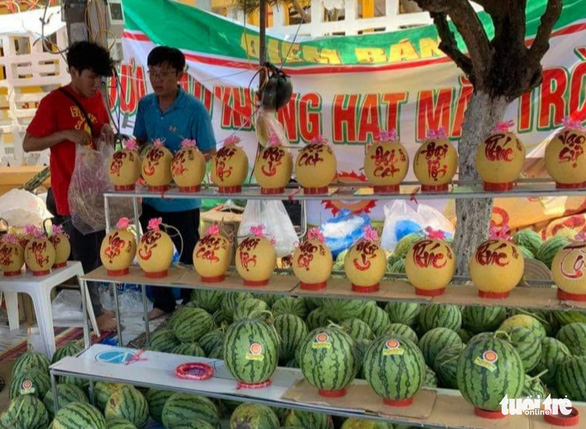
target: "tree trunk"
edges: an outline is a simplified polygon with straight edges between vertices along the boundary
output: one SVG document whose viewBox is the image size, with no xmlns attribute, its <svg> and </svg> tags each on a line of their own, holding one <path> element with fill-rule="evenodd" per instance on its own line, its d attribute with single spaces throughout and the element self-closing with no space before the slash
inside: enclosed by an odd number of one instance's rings
<svg viewBox="0 0 586 429">
<path fill-rule="evenodd" d="M 466 110 L 466 119 L 463 126 L 462 135 L 458 148 L 459 156 L 459 181 L 479 180 L 475 160 L 478 145 L 489 135 L 494 127 L 503 117 L 509 102 L 504 98 L 492 98 L 486 93 L 479 91 L 475 91 Z M 480 243 L 487 239 L 493 203 L 492 199 L 457 199 L 456 204 L 457 220 L 455 242 L 455 250 L 457 257 L 457 275 L 468 275 L 468 264 Z"/>
</svg>

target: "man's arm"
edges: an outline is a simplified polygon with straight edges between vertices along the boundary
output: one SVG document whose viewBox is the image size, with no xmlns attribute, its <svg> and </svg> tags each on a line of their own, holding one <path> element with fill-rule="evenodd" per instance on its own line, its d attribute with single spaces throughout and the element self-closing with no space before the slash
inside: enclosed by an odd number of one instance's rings
<svg viewBox="0 0 586 429">
<path fill-rule="evenodd" d="M 58 131 L 44 137 L 35 137 L 27 132 L 23 142 L 23 150 L 26 152 L 31 152 L 42 151 L 66 140 L 72 141 L 77 144 L 84 145 L 91 143 L 90 136 L 85 131 L 79 130 L 67 130 L 63 131 Z"/>
</svg>

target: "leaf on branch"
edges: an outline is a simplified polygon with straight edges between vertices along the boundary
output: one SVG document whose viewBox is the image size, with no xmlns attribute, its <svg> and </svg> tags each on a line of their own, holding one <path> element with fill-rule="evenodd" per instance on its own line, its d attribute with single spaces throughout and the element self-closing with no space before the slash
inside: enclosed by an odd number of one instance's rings
<svg viewBox="0 0 586 429">
<path fill-rule="evenodd" d="M 539 62 L 543 57 L 549 48 L 549 41 L 553 28 L 561 13 L 563 5 L 563 0 L 549 0 L 545 11 L 541 18 L 541 23 L 534 41 L 529 51 L 530 58 Z"/>
</svg>

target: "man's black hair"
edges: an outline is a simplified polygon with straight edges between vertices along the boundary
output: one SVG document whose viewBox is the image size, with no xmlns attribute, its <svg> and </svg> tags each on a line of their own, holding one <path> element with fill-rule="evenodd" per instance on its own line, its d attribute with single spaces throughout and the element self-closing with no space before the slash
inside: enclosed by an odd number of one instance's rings
<svg viewBox="0 0 586 429">
<path fill-rule="evenodd" d="M 108 50 L 97 44 L 85 41 L 80 41 L 72 44 L 67 52 L 67 62 L 69 67 L 73 67 L 81 74 L 84 70 L 88 69 L 101 76 L 111 76 L 113 72 L 113 61 L 110 56 Z"/>
<path fill-rule="evenodd" d="M 178 72 L 184 71 L 186 62 L 184 54 L 178 49 L 167 46 L 159 46 L 150 51 L 148 56 L 147 61 L 148 66 L 159 66 L 165 63 L 174 68 Z"/>
</svg>

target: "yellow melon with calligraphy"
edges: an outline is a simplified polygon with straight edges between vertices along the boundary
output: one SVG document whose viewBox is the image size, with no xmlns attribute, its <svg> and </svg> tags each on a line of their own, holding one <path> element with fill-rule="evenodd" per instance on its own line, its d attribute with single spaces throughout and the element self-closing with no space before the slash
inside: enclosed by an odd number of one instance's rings
<svg viewBox="0 0 586 429">
<path fill-rule="evenodd" d="M 429 139 L 423 142 L 417 151 L 415 156 L 413 165 L 414 173 L 418 180 L 422 185 L 421 190 L 424 192 L 440 192 L 447 191 L 448 187 L 457 171 L 458 163 L 458 154 L 455 148 L 447 138 L 440 138 L 438 139 Z"/>
<path fill-rule="evenodd" d="M 135 185 L 141 174 L 141 161 L 138 153 L 133 150 L 127 149 L 122 149 L 113 153 L 109 160 L 108 169 L 108 176 L 117 191 L 133 190 L 135 189 Z"/>
<path fill-rule="evenodd" d="M 448 244 L 441 240 L 425 238 L 414 243 L 409 250 L 405 259 L 405 266 L 406 274 L 411 284 L 415 287 L 417 295 L 430 296 L 437 296 L 443 294 L 447 285 L 451 282 L 456 268 L 456 260 L 454 252 Z"/>
<path fill-rule="evenodd" d="M 201 184 L 205 176 L 206 170 L 206 163 L 204 155 L 194 146 L 184 146 L 174 155 L 171 166 L 172 178 L 179 187 L 180 192 L 199 192 L 201 189 Z"/>
<path fill-rule="evenodd" d="M 17 276 L 21 274 L 24 263 L 24 250 L 21 245 L 17 236 L 13 234 L 5 234 L 0 241 L 0 269 L 2 270 L 5 277 Z"/>
<path fill-rule="evenodd" d="M 218 151 L 212 158 L 211 179 L 213 183 L 219 187 L 219 192 L 225 194 L 241 192 L 241 188 L 247 177 L 249 164 L 247 156 L 244 150 L 235 144 L 231 144 L 225 146 Z"/>
<path fill-rule="evenodd" d="M 300 281 L 300 288 L 310 290 L 317 290 L 327 287 L 327 281 L 331 275 L 333 264 L 333 258 L 330 250 L 323 242 L 318 239 L 307 239 L 293 252 L 292 264 L 293 272 Z"/>
<path fill-rule="evenodd" d="M 46 236 L 32 238 L 27 245 L 24 252 L 24 259 L 27 266 L 35 276 L 41 276 L 50 274 L 50 273 L 55 261 L 55 249 L 53 245 Z"/>
<path fill-rule="evenodd" d="M 62 268 L 66 266 L 71 253 L 71 244 L 68 235 L 62 232 L 54 234 L 49 237 L 50 242 L 52 243 L 55 249 L 55 260 L 53 268 Z"/>
<path fill-rule="evenodd" d="M 129 273 L 129 268 L 133 261 L 136 255 L 136 251 L 137 247 L 135 238 L 133 234 L 125 228 L 121 228 L 110 231 L 103 240 L 100 249 L 100 258 L 102 263 L 106 269 L 109 276 L 122 276 Z"/>
<path fill-rule="evenodd" d="M 169 235 L 165 232 L 159 229 L 151 229 L 141 237 L 137 250 L 137 257 L 139 265 L 145 273 L 145 276 L 149 278 L 162 278 L 168 276 L 168 270 L 171 265 L 174 251 L 174 245 Z"/>
<path fill-rule="evenodd" d="M 173 156 L 169 150 L 160 143 L 155 143 L 143 158 L 141 170 L 143 179 L 144 179 L 148 186 L 150 191 L 162 192 L 167 191 L 172 180 L 171 167 Z"/>
<path fill-rule="evenodd" d="M 374 193 L 398 192 L 400 183 L 402 182 L 407 174 L 409 165 L 409 157 L 406 149 L 399 141 L 379 141 L 368 146 L 367 149 L 364 164 L 364 172 L 370 182 L 374 187 Z"/>
<path fill-rule="evenodd" d="M 552 262 L 552 270 L 553 278 L 558 288 L 558 297 L 563 300 L 586 301 L 586 242 L 573 242 L 559 251 L 555 256 Z"/>
<path fill-rule="evenodd" d="M 243 280 L 245 285 L 252 286 L 262 286 L 267 285 L 276 265 L 276 260 L 277 256 L 273 244 L 265 237 L 252 235 L 247 237 L 241 242 L 236 251 L 235 264 L 238 273 Z"/>
<path fill-rule="evenodd" d="M 279 145 L 274 146 L 270 145 L 261 149 L 256 160 L 254 171 L 254 175 L 261 188 L 261 193 L 266 194 L 270 194 L 283 193 L 286 186 L 290 181 L 293 167 L 293 161 L 291 155 L 283 146 Z"/>
<path fill-rule="evenodd" d="M 202 282 L 210 283 L 224 281 L 226 273 L 230 265 L 232 255 L 231 248 L 231 242 L 224 236 L 218 232 L 203 236 L 197 243 L 193 252 L 193 263 L 195 271 L 200 275 Z"/>
<path fill-rule="evenodd" d="M 353 245 L 346 255 L 344 261 L 344 267 L 347 278 L 351 281 L 353 291 L 364 293 L 375 292 L 379 290 L 379 282 L 383 279 L 386 269 L 386 257 L 385 253 L 380 247 L 378 243 L 373 240 L 366 239 L 362 239 Z"/>
<path fill-rule="evenodd" d="M 308 194 L 327 194 L 329 186 L 335 178 L 337 174 L 337 162 L 335 154 L 331 147 L 325 142 L 322 141 L 318 142 L 312 142 L 299 151 L 296 159 L 295 166 L 296 179 L 300 185 L 304 188 L 304 192 Z"/>
<path fill-rule="evenodd" d="M 506 298 L 510 293 L 521 281 L 524 269 L 524 259 L 519 249 L 514 243 L 504 240 L 492 239 L 481 244 L 477 249 L 473 259 L 470 262 L 469 268 L 472 280 L 479 290 L 479 296 L 487 298 Z"/>
<path fill-rule="evenodd" d="M 525 160 L 526 152 L 524 145 L 514 133 L 506 132 L 497 132 L 492 134 L 483 142 L 478 147 L 476 155 L 476 167 L 478 172 L 484 183 L 484 190 L 489 191 L 503 191 L 512 190 L 514 182 L 522 172 Z"/>
<path fill-rule="evenodd" d="M 547 172 L 556 182 L 558 188 L 586 188 L 586 132 L 581 130 L 573 129 L 564 129 L 555 135 L 555 136 L 547 145 L 544 158 Z"/>
</svg>

